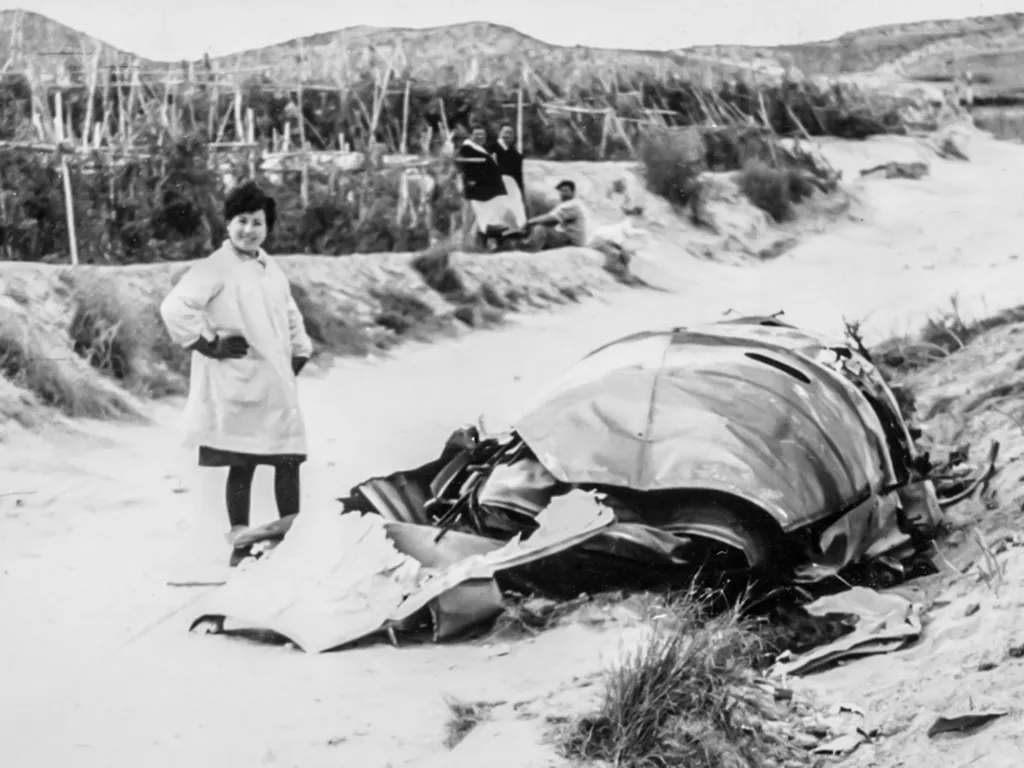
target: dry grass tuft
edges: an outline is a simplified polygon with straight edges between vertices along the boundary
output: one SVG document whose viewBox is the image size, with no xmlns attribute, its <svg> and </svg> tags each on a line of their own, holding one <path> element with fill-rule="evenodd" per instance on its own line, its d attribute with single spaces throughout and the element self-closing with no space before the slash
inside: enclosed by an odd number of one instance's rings
<svg viewBox="0 0 1024 768">
<path fill-rule="evenodd" d="M 314 346 L 314 357 L 330 354 L 364 356 L 372 349 L 373 345 L 366 330 L 353 324 L 343 316 L 327 310 L 324 305 L 316 301 L 307 289 L 295 282 L 290 283 L 292 295 L 303 318 L 306 330 Z"/>
<path fill-rule="evenodd" d="M 75 277 L 65 273 L 71 292 L 72 315 L 68 330 L 73 351 L 96 370 L 110 377 L 132 391 L 148 397 L 160 397 L 182 394 L 187 391 L 190 354 L 172 342 L 163 326 L 158 305 L 140 305 L 125 296 L 112 281 L 93 276 Z"/>
<path fill-rule="evenodd" d="M 742 619 L 739 606 L 717 614 L 713 611 L 714 596 L 691 591 L 669 601 L 666 626 L 653 631 L 647 640 L 607 674 L 603 703 L 596 714 L 577 721 L 562 735 L 561 748 L 570 759 L 601 760 L 626 768 L 676 765 L 703 768 L 781 764 L 803 765 L 809 762 L 806 751 L 766 730 L 764 721 L 777 722 L 781 716 L 771 697 L 755 684 L 755 666 L 762 652 L 762 642 L 755 624 Z"/>
<path fill-rule="evenodd" d="M 449 299 L 464 299 L 469 292 L 462 276 L 452 264 L 451 256 L 455 249 L 455 244 L 449 241 L 436 244 L 413 259 L 411 265 L 423 278 L 429 287 Z"/>
<path fill-rule="evenodd" d="M 136 403 L 113 383 L 96 374 L 68 348 L 33 326 L 29 318 L 0 310 L 0 374 L 16 387 L 28 392 L 41 404 L 55 408 L 68 417 L 105 419 L 109 420 L 141 418 L 141 413 Z"/>
<path fill-rule="evenodd" d="M 871 350 L 871 355 L 877 364 L 892 372 L 909 373 L 928 366 L 960 350 L 983 333 L 999 327 L 1024 321 L 1024 304 L 974 321 L 967 321 L 963 316 L 956 296 L 950 298 L 950 308 L 930 317 L 919 333 L 914 336 L 902 336 L 886 340 Z"/>
<path fill-rule="evenodd" d="M 738 176 L 739 187 L 744 194 L 753 204 L 767 213 L 777 222 L 791 221 L 795 216 L 795 205 L 813 194 L 815 187 L 800 171 L 792 168 L 776 169 L 758 160 L 745 166 Z"/>
<path fill-rule="evenodd" d="M 430 305 L 414 294 L 385 286 L 373 292 L 372 297 L 380 303 L 381 308 L 375 319 L 376 324 L 388 329 L 398 336 L 404 336 L 420 338 L 424 333 L 437 328 L 437 319 Z"/>
<path fill-rule="evenodd" d="M 493 286 L 483 281 L 478 288 L 470 290 L 462 274 L 452 263 L 452 255 L 456 249 L 454 242 L 448 241 L 436 245 L 416 257 L 411 264 L 420 274 L 428 286 L 440 294 L 450 303 L 456 306 L 455 317 L 469 326 L 476 327 L 495 325 L 502 321 L 507 304 Z"/>
</svg>

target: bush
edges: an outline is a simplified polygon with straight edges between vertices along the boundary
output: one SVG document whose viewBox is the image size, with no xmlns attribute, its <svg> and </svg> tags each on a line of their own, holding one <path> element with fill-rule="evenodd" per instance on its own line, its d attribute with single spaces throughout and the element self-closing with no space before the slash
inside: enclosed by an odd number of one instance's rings
<svg viewBox="0 0 1024 768">
<path fill-rule="evenodd" d="M 646 186 L 652 192 L 663 197 L 677 207 L 694 209 L 699 203 L 701 192 L 700 175 L 706 168 L 703 140 L 698 129 L 692 128 L 684 131 L 654 130 L 646 134 L 639 148 L 639 159 Z"/>
<path fill-rule="evenodd" d="M 306 289 L 295 283 L 291 283 L 291 292 L 305 324 L 306 331 L 314 345 L 314 357 L 326 353 L 365 355 L 370 351 L 372 345 L 367 333 L 362 329 L 354 326 L 337 313 L 328 311 L 324 305 L 315 301 Z"/>
<path fill-rule="evenodd" d="M 753 162 L 744 167 L 738 179 L 740 189 L 753 204 L 767 213 L 777 222 L 790 221 L 794 216 L 794 205 L 813 194 L 815 186 L 805 175 L 795 168 L 773 168 L 761 162 Z"/>
<path fill-rule="evenodd" d="M 219 164 L 199 137 L 189 136 L 175 142 L 153 142 L 139 155 L 116 159 L 95 152 L 90 158 L 70 158 L 79 258 L 83 264 L 123 264 L 200 258 L 219 246 L 225 235 L 220 206 L 225 194 L 224 180 L 214 168 Z M 440 160 L 420 174 L 404 175 L 396 168 L 352 173 L 311 169 L 308 206 L 302 207 L 299 176 L 290 173 L 271 179 L 257 167 L 256 179 L 278 201 L 279 223 L 267 244 L 279 252 L 336 255 L 367 252 L 424 250 L 438 235 L 458 228 L 462 203 L 452 163 Z M 70 249 L 58 157 L 0 148 L 0 259 L 66 263 Z M 234 178 L 245 179 L 249 170 L 235 167 Z"/>
<path fill-rule="evenodd" d="M 454 248 L 450 242 L 436 245 L 415 257 L 411 263 L 412 267 L 421 274 L 428 286 L 450 300 L 461 300 L 467 297 L 468 292 L 464 281 L 461 275 L 451 264 L 451 254 Z"/>
<path fill-rule="evenodd" d="M 753 624 L 741 619 L 738 607 L 715 616 L 712 596 L 693 591 L 670 600 L 666 613 L 672 626 L 657 628 L 643 644 L 607 673 L 603 700 L 598 712 L 575 723 L 562 737 L 562 749 L 570 759 L 601 760 L 616 766 L 692 766 L 696 768 L 780 764 L 801 757 L 799 747 L 774 738 L 763 727 L 763 721 L 780 719 L 770 696 L 757 688 L 755 669 L 762 644 Z"/>
<path fill-rule="evenodd" d="M 129 397 L 114 385 L 95 375 L 68 349 L 32 326 L 30 319 L 5 312 L 0 315 L 0 375 L 16 386 L 31 393 L 41 403 L 55 408 L 70 417 L 108 419 L 141 418 L 139 410 Z"/>
<path fill-rule="evenodd" d="M 117 285 L 96 276 L 72 277 L 70 273 L 63 273 L 71 288 L 72 315 L 68 330 L 73 351 L 93 368 L 139 394 L 153 398 L 186 393 L 191 353 L 172 342 L 165 329 L 157 305 L 134 305 L 129 297 L 118 291 Z"/>
<path fill-rule="evenodd" d="M 388 329 L 399 336 L 410 335 L 429 326 L 434 318 L 434 312 L 428 304 L 414 294 L 388 288 L 373 292 L 373 296 L 381 305 L 381 309 L 375 319 L 376 324 Z"/>
<path fill-rule="evenodd" d="M 826 171 L 815 166 L 812 158 L 801 152 L 783 152 L 778 145 L 778 138 L 765 129 L 751 126 L 731 126 L 723 128 L 652 129 L 647 131 L 640 147 L 640 162 L 646 185 L 650 191 L 665 198 L 678 207 L 688 209 L 696 223 L 703 221 L 702 208 L 704 196 L 701 174 L 706 171 L 722 172 L 742 169 L 739 185 L 753 203 L 765 210 L 777 221 L 787 221 L 792 215 L 792 205 L 809 196 L 819 183 L 827 184 L 830 179 L 820 178 Z"/>
</svg>

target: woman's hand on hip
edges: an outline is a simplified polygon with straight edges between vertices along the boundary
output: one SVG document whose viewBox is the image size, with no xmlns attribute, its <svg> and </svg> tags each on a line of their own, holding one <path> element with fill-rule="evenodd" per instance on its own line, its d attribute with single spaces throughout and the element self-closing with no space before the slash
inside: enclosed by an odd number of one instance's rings
<svg viewBox="0 0 1024 768">
<path fill-rule="evenodd" d="M 214 360 L 239 359 L 246 357 L 250 347 L 246 339 L 239 335 L 223 337 L 217 336 L 211 341 L 201 337 L 191 348 Z"/>
</svg>

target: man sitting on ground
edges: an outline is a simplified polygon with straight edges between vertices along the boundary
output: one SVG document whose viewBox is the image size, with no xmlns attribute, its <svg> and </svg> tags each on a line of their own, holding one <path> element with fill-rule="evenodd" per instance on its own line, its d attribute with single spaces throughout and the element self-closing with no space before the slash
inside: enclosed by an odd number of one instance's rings
<svg viewBox="0 0 1024 768">
<path fill-rule="evenodd" d="M 573 246 L 585 246 L 588 242 L 587 222 L 588 214 L 584 205 L 576 196 L 576 186 L 572 180 L 563 180 L 556 187 L 562 201 L 549 213 L 529 219 L 526 223 L 526 228 L 532 230 L 528 240 L 529 250 L 545 250 Z"/>
</svg>

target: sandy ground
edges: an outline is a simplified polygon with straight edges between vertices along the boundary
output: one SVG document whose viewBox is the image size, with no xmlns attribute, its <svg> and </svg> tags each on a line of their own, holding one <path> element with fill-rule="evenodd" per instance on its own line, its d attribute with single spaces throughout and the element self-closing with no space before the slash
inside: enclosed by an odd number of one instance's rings
<svg viewBox="0 0 1024 768">
<path fill-rule="evenodd" d="M 446 694 L 472 700 L 524 700 L 539 697 L 606 664 L 636 630 L 613 622 L 600 627 L 572 625 L 515 646 L 374 647 L 314 657 L 238 639 L 188 636 L 189 608 L 204 590 L 167 587 L 167 580 L 221 575 L 226 556 L 220 474 L 198 471 L 175 431 L 180 402 L 154 406 L 155 426 L 82 425 L 80 429 L 10 436 L 0 453 L 0 649 L 0 677 L 5 691 L 0 738 L 2 764 L 24 768 L 246 765 L 397 767 L 442 751 Z M 788 320 L 826 331 L 841 331 L 843 318 L 863 319 L 874 338 L 914 326 L 957 293 L 967 314 L 1024 303 L 1019 214 L 1024 196 L 1024 148 L 976 139 L 970 164 L 932 160 L 932 177 L 921 182 L 873 180 L 862 185 L 850 216 L 821 232 L 804 232 L 801 245 L 769 264 L 727 267 L 685 255 L 668 222 L 658 224 L 640 271 L 669 291 L 617 291 L 556 314 L 523 315 L 508 327 L 427 346 L 406 347 L 391 360 L 349 361 L 303 377 L 302 393 L 311 435 L 311 460 L 304 473 L 304 514 L 331 514 L 335 497 L 366 476 L 432 458 L 452 429 L 483 414 L 492 429 L 507 424 L 535 390 L 596 344 L 646 326 L 710 321 L 729 308 L 743 312 L 786 310 Z M 923 685 L 951 701 L 966 683 L 959 671 L 976 636 L 993 643 L 1013 630 L 1024 595 L 1006 591 L 965 623 L 960 602 L 944 607 L 917 651 L 855 664 L 810 683 L 827 698 L 856 699 L 878 710 L 918 705 Z M 829 154 L 850 174 L 861 167 L 927 153 L 908 140 L 883 139 L 857 145 L 829 144 Z M 976 758 L 973 747 L 935 749 L 919 745 L 863 766 L 1017 765 Z M 1015 714 L 989 730 L 983 746 L 1019 751 L 1020 718 Z M 255 522 L 273 519 L 269 477 L 257 478 Z M 540 758 L 521 763 L 505 751 L 476 765 L 541 765 Z M 996 689 L 1004 672 L 986 672 Z"/>
</svg>

